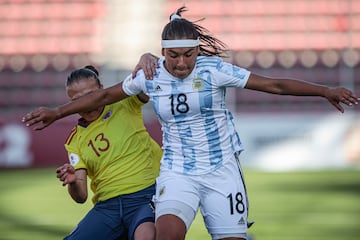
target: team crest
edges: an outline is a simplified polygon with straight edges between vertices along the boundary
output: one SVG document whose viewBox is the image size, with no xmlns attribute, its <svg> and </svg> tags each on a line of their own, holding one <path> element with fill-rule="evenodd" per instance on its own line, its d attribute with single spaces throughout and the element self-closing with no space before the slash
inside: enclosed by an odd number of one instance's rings
<svg viewBox="0 0 360 240">
<path fill-rule="evenodd" d="M 198 91 L 203 89 L 203 79 L 199 78 L 194 78 L 193 81 L 193 90 L 197 90 Z"/>
<path fill-rule="evenodd" d="M 159 191 L 159 197 L 165 193 L 165 186 L 163 186 Z"/>
</svg>

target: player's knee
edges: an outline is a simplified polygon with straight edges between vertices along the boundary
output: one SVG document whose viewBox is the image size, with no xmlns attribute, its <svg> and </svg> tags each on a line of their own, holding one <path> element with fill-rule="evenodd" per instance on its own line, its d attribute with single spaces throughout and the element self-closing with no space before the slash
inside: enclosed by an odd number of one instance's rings
<svg viewBox="0 0 360 240">
<path fill-rule="evenodd" d="M 156 222 L 156 240 L 166 240 L 170 239 L 175 240 L 181 240 L 185 239 L 186 230 L 186 226 L 184 222 L 178 217 L 174 215 L 170 214 L 166 214 L 159 217 Z"/>
<path fill-rule="evenodd" d="M 137 240 L 155 240 L 155 224 L 152 222 L 144 222 L 137 227 L 134 234 L 134 239 Z"/>
</svg>

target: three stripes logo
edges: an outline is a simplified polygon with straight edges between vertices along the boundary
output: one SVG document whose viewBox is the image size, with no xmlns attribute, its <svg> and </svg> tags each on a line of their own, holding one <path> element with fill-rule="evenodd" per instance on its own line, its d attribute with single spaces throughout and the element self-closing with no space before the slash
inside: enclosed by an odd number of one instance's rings
<svg viewBox="0 0 360 240">
<path fill-rule="evenodd" d="M 160 92 L 158 91 L 162 91 L 161 87 L 159 86 L 161 85 L 157 85 L 155 88 L 155 91 Z"/>
<path fill-rule="evenodd" d="M 239 225 L 245 225 L 245 221 L 243 217 L 241 217 L 241 218 L 238 222 Z"/>
</svg>

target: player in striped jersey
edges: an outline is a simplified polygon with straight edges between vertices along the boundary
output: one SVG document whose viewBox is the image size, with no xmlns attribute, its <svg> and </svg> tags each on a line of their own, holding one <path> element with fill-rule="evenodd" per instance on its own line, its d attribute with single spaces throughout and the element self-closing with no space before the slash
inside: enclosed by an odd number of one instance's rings
<svg viewBox="0 0 360 240">
<path fill-rule="evenodd" d="M 93 199 L 94 206 L 74 230 L 66 239 L 102 239 L 106 240 L 123 238 L 121 239 L 151 240 L 155 238 L 155 228 L 154 224 L 155 218 L 153 208 L 150 203 L 155 192 L 155 180 L 158 175 L 162 151 L 158 144 L 150 137 L 143 124 L 142 107 L 149 99 L 143 93 L 123 101 L 106 106 L 100 106 L 94 110 L 80 113 L 81 118 L 71 132 L 65 143 L 65 147 L 68 153 L 70 164 L 65 164 L 57 169 L 57 176 L 63 184 L 68 186 L 68 192 L 76 202 L 81 203 L 86 201 L 88 195 L 87 184 L 87 176 L 91 179 L 90 187 L 93 192 Z M 96 69 L 91 66 L 73 71 L 69 76 L 66 85 L 68 96 L 72 100 L 102 88 Z"/>
<path fill-rule="evenodd" d="M 185 239 L 185 235 L 191 224 L 199 207 L 204 218 L 205 224 L 213 239 L 246 239 L 247 233 L 248 202 L 239 160 L 239 155 L 243 149 L 231 115 L 225 104 L 225 93 L 227 87 L 236 87 L 277 94 L 307 96 L 320 96 L 326 99 L 340 111 L 345 111 L 340 103 L 348 105 L 357 104 L 359 99 L 348 89 L 341 87 L 332 88 L 299 80 L 269 78 L 252 73 L 247 70 L 225 62 L 220 58 L 225 51 L 225 47 L 222 42 L 211 36 L 200 26 L 180 17 L 185 8 L 181 8 L 171 16 L 171 21 L 164 27 L 162 35 L 162 54 L 165 56 L 159 59 L 159 66 L 152 80 L 147 80 L 141 70 L 133 79 L 130 75 L 123 83 L 100 91 L 54 109 L 38 109 L 26 115 L 24 119 L 28 126 L 39 123 L 37 129 L 44 128 L 56 120 L 65 116 L 106 104 L 110 104 L 136 94 L 142 91 L 149 96 L 155 111 L 162 125 L 163 135 L 163 154 L 160 173 L 156 183 L 155 209 L 156 213 L 156 239 Z"/>
</svg>

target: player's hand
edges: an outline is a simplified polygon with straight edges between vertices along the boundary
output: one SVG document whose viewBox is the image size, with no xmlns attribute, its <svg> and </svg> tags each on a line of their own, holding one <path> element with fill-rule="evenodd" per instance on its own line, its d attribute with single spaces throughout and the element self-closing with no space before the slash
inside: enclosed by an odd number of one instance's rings
<svg viewBox="0 0 360 240">
<path fill-rule="evenodd" d="M 36 130 L 40 130 L 43 129 L 48 126 L 57 119 L 58 114 L 56 109 L 52 109 L 43 107 L 40 107 L 28 113 L 22 118 L 22 122 L 27 126 L 31 126 L 35 124 L 38 124 L 32 129 Z"/>
<path fill-rule="evenodd" d="M 156 72 L 156 68 L 159 68 L 158 61 L 159 58 L 155 56 L 150 53 L 146 53 L 142 55 L 138 63 L 132 73 L 132 77 L 134 78 L 135 77 L 137 72 L 141 69 L 144 71 L 145 76 L 148 80 L 152 79 Z"/>
<path fill-rule="evenodd" d="M 349 106 L 357 105 L 360 100 L 360 98 L 356 97 L 353 92 L 343 87 L 337 87 L 335 88 L 329 88 L 325 94 L 325 96 L 332 105 L 336 107 L 339 111 L 343 113 L 345 109 L 339 104 L 341 103 L 345 104 Z"/>
<path fill-rule="evenodd" d="M 56 169 L 56 174 L 57 178 L 61 181 L 63 186 L 76 182 L 76 180 L 75 169 L 69 164 L 67 163 Z"/>
</svg>

